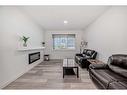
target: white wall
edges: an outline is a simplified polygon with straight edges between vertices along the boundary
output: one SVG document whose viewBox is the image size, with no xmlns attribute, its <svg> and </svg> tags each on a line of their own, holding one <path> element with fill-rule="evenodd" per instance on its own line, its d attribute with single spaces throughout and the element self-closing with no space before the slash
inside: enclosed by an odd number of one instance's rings
<svg viewBox="0 0 127 95">
<path fill-rule="evenodd" d="M 22 44 L 22 42 L 20 40 L 20 36 L 24 35 L 25 36 L 29 36 L 30 38 L 28 42 L 28 47 L 40 47 L 43 40 L 43 32 L 42 28 L 36 25 L 36 23 L 35 23 L 21 11 L 17 8 L 19 7 L 0 7 L 0 35 L 1 39 L 0 50 L 0 59 L 2 58 L 2 60 L 0 60 L 0 83 L 0 87 L 3 87 L 18 77 L 31 68 L 41 62 L 42 62 L 43 58 L 43 51 L 38 50 L 32 51 L 18 51 L 18 49 Z M 30 65 L 28 63 L 28 54 L 36 51 L 40 51 L 41 53 L 41 59 L 38 61 Z"/>
<path fill-rule="evenodd" d="M 45 39 L 46 45 L 45 54 L 50 54 L 50 58 L 53 59 L 61 59 L 69 57 L 69 58 L 73 58 L 75 54 L 75 53 L 79 53 L 80 51 L 80 46 L 79 48 L 82 38 L 82 32 L 84 31 L 78 30 L 66 30 L 60 31 L 56 30 L 58 31 L 46 31 L 45 34 Z M 75 34 L 76 36 L 76 49 L 74 50 L 53 50 L 53 43 L 52 34 Z"/>
<path fill-rule="evenodd" d="M 88 48 L 94 49 L 99 53 L 98 57 L 99 59 L 104 61 L 107 62 L 108 57 L 112 55 L 113 54 L 122 53 L 126 54 L 127 52 L 127 21 L 127 7 L 120 7 L 114 6 L 116 7 L 112 7 L 102 15 L 94 22 L 85 29 L 84 34 L 84 39 L 88 41 Z"/>
</svg>

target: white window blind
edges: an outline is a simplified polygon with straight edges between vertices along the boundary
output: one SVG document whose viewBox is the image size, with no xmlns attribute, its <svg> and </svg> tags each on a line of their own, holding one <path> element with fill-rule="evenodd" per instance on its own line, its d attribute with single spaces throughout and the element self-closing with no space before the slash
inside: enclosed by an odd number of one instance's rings
<svg viewBox="0 0 127 95">
<path fill-rule="evenodd" d="M 52 35 L 53 39 L 53 49 L 75 49 L 75 34 L 54 34 Z"/>
</svg>

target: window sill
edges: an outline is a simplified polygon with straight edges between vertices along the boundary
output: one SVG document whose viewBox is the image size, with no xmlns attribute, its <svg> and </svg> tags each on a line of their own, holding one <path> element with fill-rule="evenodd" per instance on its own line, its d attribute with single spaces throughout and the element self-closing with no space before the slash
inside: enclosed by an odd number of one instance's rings
<svg viewBox="0 0 127 95">
<path fill-rule="evenodd" d="M 75 51 L 77 49 L 53 49 L 53 51 Z"/>
</svg>

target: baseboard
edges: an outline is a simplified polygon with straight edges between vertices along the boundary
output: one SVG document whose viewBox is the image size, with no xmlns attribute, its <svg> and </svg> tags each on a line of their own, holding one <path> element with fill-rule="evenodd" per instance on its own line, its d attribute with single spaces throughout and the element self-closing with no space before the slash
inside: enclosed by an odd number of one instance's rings
<svg viewBox="0 0 127 95">
<path fill-rule="evenodd" d="M 0 89 L 3 89 L 4 88 L 11 83 L 17 79 L 30 70 L 34 67 L 44 61 L 40 61 L 42 62 L 39 62 L 27 69 L 19 74 L 14 78 L 6 82 L 4 85 L 0 86 Z"/>
</svg>

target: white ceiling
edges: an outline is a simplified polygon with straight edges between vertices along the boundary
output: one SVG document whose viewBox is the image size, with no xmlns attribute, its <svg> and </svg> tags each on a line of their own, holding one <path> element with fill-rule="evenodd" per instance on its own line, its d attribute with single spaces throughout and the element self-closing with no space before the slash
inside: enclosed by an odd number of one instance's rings
<svg viewBox="0 0 127 95">
<path fill-rule="evenodd" d="M 46 29 L 47 30 L 64 30 L 77 29 L 75 30 L 79 29 L 83 29 L 87 26 L 99 16 L 110 7 L 108 6 L 25 6 L 21 8 L 23 9 L 23 11 L 28 15 L 35 21 L 42 26 L 42 28 Z M 63 24 L 64 20 L 67 20 L 68 22 L 68 24 Z"/>
</svg>

